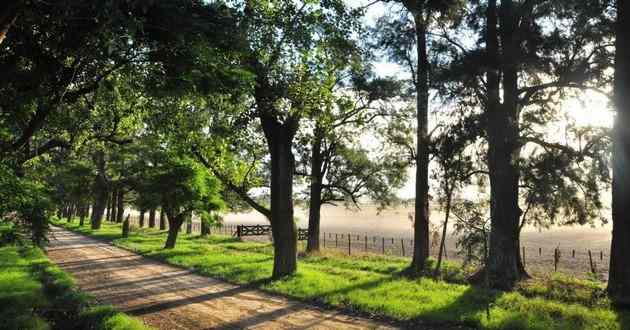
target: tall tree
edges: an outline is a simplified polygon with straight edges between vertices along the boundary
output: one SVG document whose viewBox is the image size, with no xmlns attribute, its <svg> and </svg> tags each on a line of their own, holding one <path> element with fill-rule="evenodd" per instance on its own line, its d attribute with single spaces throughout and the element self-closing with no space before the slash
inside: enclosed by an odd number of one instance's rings
<svg viewBox="0 0 630 330">
<path fill-rule="evenodd" d="M 613 226 L 608 287 L 608 293 L 615 302 L 621 305 L 630 306 L 630 258 L 626 254 L 630 249 L 630 40 L 630 1 L 618 0 L 617 5 L 616 40 L 614 91 L 614 98 L 616 109 L 616 115 L 614 127 L 613 158 L 612 211 L 612 222 Z"/>
<path fill-rule="evenodd" d="M 354 72 L 352 82 L 344 81 L 341 77 L 349 72 L 342 69 L 333 76 L 312 87 L 315 92 L 314 100 L 318 105 L 309 116 L 313 124 L 298 134 L 300 143 L 296 144 L 298 160 L 296 165 L 298 174 L 309 180 L 310 185 L 308 190 L 309 206 L 307 252 L 319 251 L 321 205 L 342 203 L 347 207 L 359 207 L 359 200 L 368 197 L 380 203 L 379 207 L 386 207 L 394 198 L 394 191 L 400 187 L 406 176 L 407 162 L 401 162 L 395 154 L 387 154 L 381 150 L 369 150 L 361 144 L 361 135 L 355 134 L 359 131 L 369 131 L 396 114 L 396 109 L 388 102 L 400 95 L 400 83 L 391 79 L 370 77 L 368 72 Z M 342 67 L 339 62 L 332 67 Z"/>
<path fill-rule="evenodd" d="M 392 21 L 387 18 L 381 20 L 377 29 L 381 33 L 380 41 L 392 59 L 406 67 L 410 72 L 416 98 L 416 149 L 414 153 L 416 170 L 415 177 L 414 239 L 413 256 L 409 271 L 413 274 L 420 274 L 424 269 L 429 253 L 429 175 L 430 146 L 431 140 L 429 133 L 429 95 L 431 82 L 430 75 L 431 70 L 430 55 L 430 40 L 429 36 L 432 28 L 449 20 L 452 13 L 456 12 L 460 2 L 456 0 L 399 0 L 405 10 L 401 17 Z"/>
<path fill-rule="evenodd" d="M 225 177 L 213 169 L 222 181 L 268 218 L 271 224 L 274 247 L 274 265 L 272 277 L 277 278 L 292 274 L 297 270 L 297 230 L 294 223 L 293 202 L 293 181 L 294 167 L 293 142 L 301 121 L 313 108 L 309 93 L 313 66 L 318 65 L 317 50 L 320 46 L 336 50 L 339 57 L 346 56 L 353 47 L 349 39 L 356 24 L 356 14 L 347 9 L 344 3 L 338 0 L 322 2 L 274 0 L 266 2 L 246 1 L 243 10 L 243 31 L 246 44 L 242 61 L 243 67 L 253 75 L 253 85 L 249 95 L 253 103 L 254 112 L 250 116 L 257 119 L 265 139 L 269 156 L 270 208 L 263 206 L 247 195 L 247 191 L 225 181 Z M 203 156 L 197 151 L 198 157 L 203 160 Z M 211 166 L 207 159 L 204 164 Z"/>
</svg>

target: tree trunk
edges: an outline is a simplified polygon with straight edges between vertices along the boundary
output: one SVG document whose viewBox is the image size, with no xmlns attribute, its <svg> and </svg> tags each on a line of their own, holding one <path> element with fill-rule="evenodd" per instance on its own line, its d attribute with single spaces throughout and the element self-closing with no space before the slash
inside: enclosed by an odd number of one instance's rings
<svg viewBox="0 0 630 330">
<path fill-rule="evenodd" d="M 145 211 L 144 209 L 140 211 L 139 224 L 139 226 L 140 228 L 144 227 Z"/>
<path fill-rule="evenodd" d="M 79 226 L 83 226 L 84 225 L 84 221 L 88 211 L 88 207 L 87 203 L 83 203 L 80 208 L 80 213 Z"/>
<path fill-rule="evenodd" d="M 448 191 L 446 197 L 445 218 L 444 222 L 439 250 L 438 254 L 438 258 L 435 270 L 435 276 L 439 275 L 440 270 L 442 262 L 442 258 L 444 254 L 445 250 L 445 243 L 449 218 L 451 209 L 452 191 Z"/>
<path fill-rule="evenodd" d="M 488 140 L 488 163 L 491 193 L 491 229 L 487 264 L 485 268 L 490 286 L 497 289 L 511 290 L 516 282 L 526 276 L 520 260 L 519 241 L 519 230 L 521 211 L 519 205 L 519 160 L 520 154 L 518 114 L 518 84 L 517 69 L 520 52 L 512 1 L 503 0 L 500 19 L 500 31 L 497 31 L 496 0 L 491 0 L 488 9 L 487 43 L 489 60 L 495 67 L 488 71 L 488 119 L 486 131 Z M 502 63 L 503 89 L 503 104 L 500 103 L 499 90 L 499 63 Z M 499 61 L 499 34 L 503 51 L 503 60 Z"/>
<path fill-rule="evenodd" d="M 174 216 L 172 212 L 167 212 L 167 217 L 169 225 L 168 233 L 166 242 L 164 248 L 167 249 L 171 249 L 175 247 L 176 242 L 178 234 L 183 223 L 185 218 L 186 217 L 182 215 Z"/>
<path fill-rule="evenodd" d="M 618 6 L 617 11 L 615 72 L 614 89 L 614 98 L 617 112 L 615 120 L 613 138 L 613 173 L 612 196 L 612 238 L 608 285 L 607 290 L 614 303 L 621 306 L 630 306 L 630 257 L 626 254 L 630 249 L 630 100 L 630 43 L 628 42 L 630 26 L 630 1 L 617 1 Z"/>
<path fill-rule="evenodd" d="M 165 214 L 163 209 L 160 210 L 159 225 L 159 230 L 165 230 L 166 228 L 166 223 Z"/>
<path fill-rule="evenodd" d="M 286 119 L 284 123 L 279 123 L 273 118 L 264 117 L 262 122 L 270 151 L 271 165 L 271 217 L 272 233 L 274 249 L 274 264 L 272 278 L 280 278 L 294 273 L 297 269 L 297 231 L 293 216 L 292 188 L 293 180 L 293 167 L 292 140 L 295 133 L 297 123 L 292 118 Z"/>
<path fill-rule="evenodd" d="M 205 221 L 204 222 L 202 218 L 201 225 L 201 236 L 207 236 L 211 234 L 211 226 L 209 222 Z"/>
<path fill-rule="evenodd" d="M 115 222 L 115 221 L 117 214 L 117 202 L 118 192 L 118 188 L 114 186 L 111 193 L 111 209 L 110 218 L 107 220 L 110 222 Z"/>
<path fill-rule="evenodd" d="M 127 238 L 129 237 L 130 227 L 129 218 L 130 216 L 128 215 L 122 224 L 122 238 Z"/>
<path fill-rule="evenodd" d="M 428 168 L 429 164 L 429 147 L 430 139 L 428 133 L 428 124 L 429 72 L 429 66 L 427 50 L 427 28 L 424 16 L 424 9 L 421 2 L 416 2 L 416 8 L 410 9 L 414 16 L 414 21 L 416 28 L 417 54 L 416 94 L 417 112 L 417 139 L 415 201 L 414 232 L 414 245 L 412 262 L 410 266 L 410 271 L 415 274 L 421 273 L 425 266 L 429 255 L 429 198 L 428 194 L 429 186 Z"/>
<path fill-rule="evenodd" d="M 323 161 L 321 151 L 323 135 L 318 125 L 315 130 L 312 153 L 311 166 L 311 179 L 310 194 L 309 211 L 308 234 L 307 245 L 306 249 L 307 253 L 319 252 L 320 248 L 320 243 L 319 239 L 320 233 L 320 227 L 321 207 L 322 201 L 321 197 L 322 191 L 322 178 L 324 174 L 322 166 Z"/>
<path fill-rule="evenodd" d="M 155 208 L 151 208 L 149 212 L 149 226 L 150 228 L 154 228 L 155 226 L 155 220 L 156 212 Z"/>
<path fill-rule="evenodd" d="M 123 220 L 124 214 L 124 189 L 122 186 L 118 188 L 117 205 L 117 209 L 116 222 L 120 224 Z"/>
<path fill-rule="evenodd" d="M 110 220 L 112 204 L 111 196 L 112 195 L 108 194 L 106 205 L 105 218 L 108 222 Z"/>
<path fill-rule="evenodd" d="M 91 228 L 95 230 L 100 229 L 108 193 L 108 181 L 105 172 L 105 167 L 104 155 L 102 151 L 96 152 L 95 158 L 98 170 L 98 174 L 97 174 L 93 188 L 93 193 L 94 199 L 93 206 L 93 210 L 91 218 Z"/>
</svg>

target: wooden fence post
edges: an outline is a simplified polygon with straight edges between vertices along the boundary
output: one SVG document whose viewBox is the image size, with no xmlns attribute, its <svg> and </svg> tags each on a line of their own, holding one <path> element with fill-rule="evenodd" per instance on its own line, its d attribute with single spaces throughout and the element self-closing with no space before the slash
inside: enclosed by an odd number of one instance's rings
<svg viewBox="0 0 630 330">
<path fill-rule="evenodd" d="M 558 264 L 560 256 L 560 253 L 558 248 L 555 248 L 554 253 L 554 269 L 557 273 Z"/>
<path fill-rule="evenodd" d="M 588 250 L 589 259 L 591 271 L 594 275 L 596 272 L 596 268 L 592 258 L 592 255 L 591 250 Z"/>
<path fill-rule="evenodd" d="M 542 256 L 542 249 L 543 248 L 539 247 L 539 256 Z"/>
<path fill-rule="evenodd" d="M 338 235 L 339 234 L 335 233 L 335 247 L 338 248 Z"/>
<path fill-rule="evenodd" d="M 348 236 L 348 255 L 351 255 L 351 236 L 350 234 L 346 235 Z"/>
<path fill-rule="evenodd" d="M 522 260 L 523 266 L 526 266 L 526 252 L 525 247 L 522 247 Z"/>
<path fill-rule="evenodd" d="M 365 237 L 365 252 L 369 251 L 368 250 L 368 239 L 366 235 Z"/>
<path fill-rule="evenodd" d="M 600 251 L 600 260 L 604 261 L 603 260 L 603 251 Z"/>
<path fill-rule="evenodd" d="M 385 254 L 385 239 L 383 236 L 382 241 L 382 254 Z"/>
<path fill-rule="evenodd" d="M 402 254 L 403 258 L 405 256 L 405 252 L 404 239 L 401 239 L 401 244 Z"/>
<path fill-rule="evenodd" d="M 323 248 L 326 248 L 326 235 L 324 231 L 323 236 Z"/>
<path fill-rule="evenodd" d="M 572 252 L 572 258 L 575 258 L 575 249 L 573 249 Z"/>
</svg>

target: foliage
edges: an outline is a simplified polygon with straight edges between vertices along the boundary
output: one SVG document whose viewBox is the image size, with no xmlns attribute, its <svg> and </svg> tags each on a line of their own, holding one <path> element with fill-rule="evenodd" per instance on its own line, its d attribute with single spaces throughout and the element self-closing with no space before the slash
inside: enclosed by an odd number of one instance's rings
<svg viewBox="0 0 630 330">
<path fill-rule="evenodd" d="M 20 177 L 15 176 L 14 172 L 2 164 L 0 164 L 0 205 L 0 220 L 13 222 L 16 231 L 22 232 L 30 238 L 36 245 L 41 246 L 46 242 L 46 238 L 48 227 L 48 218 L 53 208 L 50 198 L 51 194 L 50 190 L 41 183 L 30 178 Z"/>
<path fill-rule="evenodd" d="M 192 159 L 180 158 L 166 157 L 163 162 L 155 168 L 151 180 L 145 182 L 149 187 L 147 189 L 159 192 L 161 204 L 165 207 L 170 216 L 176 216 L 180 214 L 189 214 L 195 211 L 205 211 L 218 210 L 222 209 L 224 205 L 220 195 L 220 184 L 217 179 L 207 173 L 208 172 Z"/>
<path fill-rule="evenodd" d="M 456 200 L 453 204 L 453 213 L 455 220 L 453 227 L 453 233 L 457 238 L 456 245 L 460 255 L 464 256 L 464 263 L 470 263 L 485 264 L 488 252 L 490 225 L 490 221 L 487 202 L 483 201 Z"/>
</svg>

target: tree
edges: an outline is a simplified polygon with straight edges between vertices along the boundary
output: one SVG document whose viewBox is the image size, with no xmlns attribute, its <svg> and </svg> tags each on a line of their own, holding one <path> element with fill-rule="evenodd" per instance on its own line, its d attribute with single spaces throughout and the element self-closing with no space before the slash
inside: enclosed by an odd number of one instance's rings
<svg viewBox="0 0 630 330">
<path fill-rule="evenodd" d="M 298 133 L 296 173 L 309 181 L 309 208 L 307 252 L 319 252 L 320 220 L 321 206 L 328 203 L 333 205 L 342 202 L 347 206 L 359 207 L 359 200 L 364 197 L 368 197 L 379 202 L 381 207 L 388 205 L 394 197 L 394 191 L 401 186 L 406 176 L 406 163 L 399 161 L 397 155 L 385 155 L 382 150 L 370 151 L 360 144 L 362 136 L 355 133 L 362 131 L 370 131 L 373 126 L 378 126 L 396 113 L 396 109 L 386 102 L 393 101 L 400 93 L 400 83 L 391 79 L 371 77 L 364 67 L 365 59 L 357 58 L 351 62 L 335 61 L 334 52 L 323 61 L 321 71 L 316 73 L 320 78 L 308 89 L 312 92 L 310 99 L 315 103 L 304 128 Z M 351 75 L 350 79 L 343 78 Z"/>
<path fill-rule="evenodd" d="M 608 40 L 607 19 L 602 3 L 575 1 L 500 1 L 490 0 L 475 7 L 468 26 L 481 34 L 480 43 L 476 49 L 468 49 L 454 38 L 445 38 L 446 43 L 459 53 L 452 67 L 459 87 L 451 91 L 457 93 L 462 103 L 481 110 L 478 121 L 483 129 L 482 136 L 487 140 L 487 161 L 491 193 L 491 229 L 488 262 L 482 273 L 487 271 L 491 287 L 508 290 L 519 280 L 527 275 L 520 259 L 519 246 L 519 234 L 524 212 L 520 209 L 522 175 L 522 151 L 528 147 L 540 146 L 544 152 L 552 150 L 561 151 L 562 157 L 573 154 L 573 148 L 562 143 L 549 143 L 543 135 L 531 133 L 558 114 L 553 100 L 557 97 L 575 96 L 585 90 L 596 90 L 606 83 L 604 69 L 610 65 L 607 55 Z M 562 30 L 558 25 L 551 29 L 542 28 L 548 21 L 564 22 Z M 446 82 L 444 89 L 453 87 Z"/>
<path fill-rule="evenodd" d="M 106 206 L 108 193 L 108 185 L 109 181 L 105 171 L 105 158 L 104 152 L 99 150 L 95 152 L 94 159 L 97 169 L 94 184 L 92 189 L 94 193 L 93 208 L 91 218 L 91 227 L 94 231 L 100 229 L 104 211 Z"/>
<path fill-rule="evenodd" d="M 417 114 L 415 162 L 416 168 L 415 182 L 414 239 L 413 257 L 409 270 L 412 274 L 418 274 L 424 269 L 429 253 L 429 154 L 431 139 L 429 132 L 429 93 L 431 85 L 430 73 L 432 66 L 430 62 L 429 46 L 429 35 L 433 26 L 444 23 L 459 5 L 458 1 L 400 0 L 399 2 L 405 8 L 405 12 L 397 19 L 392 20 L 388 17 L 381 18 L 377 25 L 381 45 L 393 60 L 405 66 L 411 74 L 411 78 L 416 97 L 416 108 Z"/>
<path fill-rule="evenodd" d="M 612 222 L 613 226 L 609 278 L 607 290 L 614 302 L 620 305 L 630 306 L 630 259 L 626 254 L 630 249 L 630 193 L 628 189 L 630 185 L 630 99 L 630 45 L 628 39 L 628 31 L 630 31 L 630 1 L 617 1 L 616 44 L 614 90 L 614 98 L 616 110 L 615 124 L 614 128 L 612 204 Z"/>
<path fill-rule="evenodd" d="M 442 258 L 445 252 L 445 245 L 448 226 L 455 198 L 458 191 L 465 185 L 470 183 L 473 176 L 483 172 L 476 169 L 474 158 L 475 154 L 469 149 L 474 146 L 475 140 L 475 136 L 466 126 L 466 118 L 452 118 L 456 116 L 446 116 L 451 120 L 461 120 L 445 127 L 435 139 L 432 144 L 431 153 L 438 166 L 433 175 L 433 179 L 438 182 L 438 191 L 439 201 L 443 208 L 445 215 L 442 227 L 441 239 L 438 252 L 438 257 L 434 273 L 438 276 L 442 262 Z"/>
<path fill-rule="evenodd" d="M 354 16 L 345 7 L 341 1 L 323 2 L 319 4 L 305 1 L 298 3 L 291 1 L 272 1 L 268 3 L 256 3 L 248 0 L 244 8 L 245 18 L 244 22 L 248 52 L 245 59 L 246 68 L 255 75 L 254 86 L 252 93 L 256 109 L 256 115 L 260 121 L 268 147 L 270 159 L 270 219 L 274 244 L 274 262 L 273 277 L 277 278 L 295 273 L 297 266 L 297 231 L 294 223 L 293 210 L 293 186 L 294 158 L 292 151 L 293 141 L 300 125 L 300 121 L 311 108 L 307 90 L 301 89 L 300 83 L 304 81 L 308 84 L 311 73 L 309 65 L 316 57 L 318 47 L 332 47 L 341 51 L 337 54 L 344 55 L 344 51 L 353 49 L 348 37 L 352 30 Z"/>
<path fill-rule="evenodd" d="M 169 249 L 175 247 L 176 239 L 182 224 L 191 217 L 193 212 L 206 212 L 214 210 L 220 210 L 223 206 L 223 202 L 220 198 L 220 186 L 218 180 L 208 174 L 206 170 L 194 161 L 186 158 L 179 158 L 174 155 L 168 155 L 163 163 L 154 168 L 151 180 L 144 183 L 155 191 L 159 191 L 161 202 L 169 224 L 168 236 L 164 248 Z"/>
</svg>

